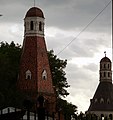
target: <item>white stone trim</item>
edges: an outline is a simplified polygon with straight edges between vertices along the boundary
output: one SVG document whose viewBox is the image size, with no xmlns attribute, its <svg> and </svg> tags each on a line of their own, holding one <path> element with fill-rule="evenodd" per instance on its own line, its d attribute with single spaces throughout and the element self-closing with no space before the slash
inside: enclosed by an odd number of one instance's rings
<svg viewBox="0 0 113 120">
<path fill-rule="evenodd" d="M 98 115 L 96 116 L 101 117 L 101 113 L 102 114 L 105 116 L 109 117 L 110 113 L 111 114 L 113 115 L 113 111 L 87 111 L 87 115 L 88 113 Z"/>
<path fill-rule="evenodd" d="M 24 20 L 24 27 L 25 31 L 24 29 L 24 35 L 27 36 L 37 36 L 44 37 L 44 31 L 45 19 L 40 17 L 26 17 Z M 39 25 L 40 21 L 42 25 L 41 26 L 41 32 L 39 29 Z M 31 30 L 31 23 L 33 20 L 33 30 Z"/>
<path fill-rule="evenodd" d="M 31 72 L 32 71 L 28 70 L 26 72 L 26 79 L 31 79 L 31 75 L 32 77 L 31 73 Z"/>
</svg>

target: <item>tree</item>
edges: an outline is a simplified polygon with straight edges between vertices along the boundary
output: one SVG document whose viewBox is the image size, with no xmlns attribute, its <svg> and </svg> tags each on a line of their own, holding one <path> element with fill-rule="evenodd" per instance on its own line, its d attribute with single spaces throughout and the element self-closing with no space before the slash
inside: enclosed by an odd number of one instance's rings
<svg viewBox="0 0 113 120">
<path fill-rule="evenodd" d="M 52 50 L 51 49 L 48 53 L 49 63 L 50 61 L 50 67 L 52 74 L 53 85 L 54 85 L 56 89 L 57 101 L 57 110 L 60 111 L 60 109 L 65 117 L 65 120 L 71 120 L 71 116 L 72 117 L 74 118 L 78 116 L 76 116 L 77 106 L 76 106 L 71 103 L 67 102 L 67 101 L 62 99 L 62 97 L 65 97 L 70 94 L 68 92 L 66 89 L 71 86 L 69 85 L 68 84 L 67 80 L 65 76 L 66 74 L 64 70 L 65 69 L 67 64 L 67 60 L 62 60 L 56 57 L 58 56 L 54 55 L 54 51 Z"/>
<path fill-rule="evenodd" d="M 90 113 L 84 113 L 80 112 L 80 113 L 77 117 L 78 120 L 98 120 L 98 118 L 96 114 Z"/>
<path fill-rule="evenodd" d="M 71 118 L 75 118 L 78 116 L 76 114 L 77 110 L 77 106 L 72 104 L 72 103 L 67 102 L 67 101 L 60 98 L 59 100 L 58 98 L 58 103 L 57 107 L 59 108 L 59 112 L 60 111 L 63 113 L 65 120 L 71 120 Z"/>
<path fill-rule="evenodd" d="M 11 44 L 1 42 L 0 45 L 1 45 L 0 48 L 0 80 L 1 80 L 4 82 L 2 83 L 7 82 L 9 83 L 6 85 L 10 85 L 9 84 L 13 86 L 14 83 L 15 85 L 17 78 L 19 66 L 20 57 L 21 53 L 21 49 L 19 45 L 17 44 L 16 46 L 13 41 L 12 43 L 11 41 Z M 6 87 L 11 87 L 9 86 L 8 86 Z"/>
<path fill-rule="evenodd" d="M 0 107 L 15 106 L 21 106 L 23 101 L 24 101 L 23 93 L 19 93 L 21 92 L 16 89 L 16 84 L 18 75 L 19 67 L 19 63 L 22 49 L 21 46 L 12 42 L 10 44 L 2 42 L 0 44 L 0 82 L 3 84 L 0 84 Z M 65 76 L 66 74 L 64 70 L 65 69 L 67 64 L 67 60 L 62 60 L 58 58 L 57 57 L 54 53 L 53 50 L 49 50 L 51 51 L 48 51 L 48 56 L 50 64 L 50 68 L 52 73 L 53 85 L 54 85 L 56 89 L 57 99 L 57 107 L 59 111 L 61 109 L 63 113 L 66 117 L 66 120 L 70 120 L 71 118 L 71 116 L 75 116 L 75 111 L 76 113 L 77 107 L 76 106 L 62 99 L 62 97 L 65 97 L 70 94 L 68 93 L 67 88 L 70 87 Z"/>
<path fill-rule="evenodd" d="M 48 53 L 49 63 L 50 61 L 50 67 L 52 74 L 53 85 L 55 86 L 56 90 L 57 97 L 61 97 L 61 96 L 65 97 L 70 94 L 68 93 L 69 92 L 65 89 L 71 86 L 69 84 L 68 86 L 67 80 L 65 76 L 66 74 L 64 70 L 62 70 L 66 67 L 67 63 L 67 60 L 61 60 L 55 55 L 54 54 L 53 50 L 50 50 Z"/>
<path fill-rule="evenodd" d="M 18 99 L 17 99 L 20 95 L 16 88 L 16 84 L 18 73 L 19 68 L 19 64 L 21 53 L 21 46 L 17 44 L 16 46 L 14 42 L 11 42 L 10 44 L 2 42 L 0 44 L 0 84 L 1 82 L 0 87 L 0 100 L 1 98 L 0 105 L 1 107 L 5 107 L 9 106 L 13 104 L 15 106 Z"/>
</svg>

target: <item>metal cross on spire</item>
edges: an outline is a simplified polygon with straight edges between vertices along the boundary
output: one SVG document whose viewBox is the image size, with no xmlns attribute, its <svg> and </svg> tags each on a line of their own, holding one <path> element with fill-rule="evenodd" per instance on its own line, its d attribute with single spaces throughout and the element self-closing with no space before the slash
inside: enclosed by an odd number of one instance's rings
<svg viewBox="0 0 113 120">
<path fill-rule="evenodd" d="M 106 51 L 104 51 L 105 56 L 106 58 Z"/>
<path fill-rule="evenodd" d="M 34 8 L 35 6 L 35 0 L 34 1 Z"/>
</svg>

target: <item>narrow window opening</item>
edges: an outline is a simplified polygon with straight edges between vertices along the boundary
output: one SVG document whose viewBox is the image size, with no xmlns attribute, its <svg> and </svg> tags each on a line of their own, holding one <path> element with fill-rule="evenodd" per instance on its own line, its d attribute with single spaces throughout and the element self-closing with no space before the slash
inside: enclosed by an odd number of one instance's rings
<svg viewBox="0 0 113 120">
<path fill-rule="evenodd" d="M 106 77 L 106 72 L 104 72 L 104 77 Z"/>
<path fill-rule="evenodd" d="M 42 79 L 45 80 L 47 79 L 47 74 L 46 70 L 43 70 L 42 75 Z"/>
<path fill-rule="evenodd" d="M 110 67 L 108 63 L 108 65 L 108 70 Z"/>
<path fill-rule="evenodd" d="M 31 21 L 30 26 L 30 30 L 33 30 L 34 26 L 33 25 L 33 21 Z"/>
<path fill-rule="evenodd" d="M 42 24 L 43 23 L 39 22 L 39 31 L 42 31 Z"/>
<path fill-rule="evenodd" d="M 43 80 L 46 80 L 46 76 L 43 76 Z"/>
<path fill-rule="evenodd" d="M 100 100 L 100 103 L 104 103 L 104 99 L 102 97 Z"/>
<path fill-rule="evenodd" d="M 97 103 L 97 99 L 95 99 L 95 103 Z"/>
<path fill-rule="evenodd" d="M 26 31 L 26 21 L 24 25 L 25 27 L 25 33 Z"/>
<path fill-rule="evenodd" d="M 28 75 L 27 77 L 28 81 L 30 79 L 30 75 Z"/>
<path fill-rule="evenodd" d="M 100 73 L 100 77 L 102 77 L 102 73 Z"/>
<path fill-rule="evenodd" d="M 101 120 L 104 120 L 104 116 L 105 115 L 101 114 Z"/>
<path fill-rule="evenodd" d="M 110 72 L 108 72 L 108 77 L 110 77 Z"/>
<path fill-rule="evenodd" d="M 112 120 L 112 114 L 110 114 L 109 117 L 110 120 Z"/>
<path fill-rule="evenodd" d="M 110 100 L 108 98 L 107 100 L 107 104 L 110 104 Z"/>
</svg>

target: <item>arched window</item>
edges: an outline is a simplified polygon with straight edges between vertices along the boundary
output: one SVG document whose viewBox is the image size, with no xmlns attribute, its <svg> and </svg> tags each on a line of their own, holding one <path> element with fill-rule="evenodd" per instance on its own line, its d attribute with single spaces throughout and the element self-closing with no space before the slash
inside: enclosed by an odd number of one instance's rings
<svg viewBox="0 0 113 120">
<path fill-rule="evenodd" d="M 108 63 L 108 68 L 109 70 L 110 66 Z"/>
<path fill-rule="evenodd" d="M 31 78 L 31 72 L 32 71 L 28 70 L 26 72 L 26 79 L 30 80 Z"/>
<path fill-rule="evenodd" d="M 108 72 L 108 77 L 110 77 L 110 72 Z"/>
<path fill-rule="evenodd" d="M 104 99 L 102 97 L 100 100 L 100 103 L 104 103 Z"/>
<path fill-rule="evenodd" d="M 101 114 L 101 120 L 104 120 L 104 116 L 105 115 Z"/>
<path fill-rule="evenodd" d="M 45 69 L 44 69 L 42 73 L 42 79 L 45 80 L 47 79 L 47 73 Z"/>
<path fill-rule="evenodd" d="M 107 100 L 107 104 L 111 103 L 110 102 L 109 97 Z"/>
<path fill-rule="evenodd" d="M 39 31 L 42 31 L 42 24 L 43 23 L 39 22 Z"/>
<path fill-rule="evenodd" d="M 24 25 L 25 27 L 25 33 L 26 31 L 26 21 Z"/>
<path fill-rule="evenodd" d="M 34 28 L 33 21 L 31 21 L 30 24 L 30 30 L 33 30 Z"/>
<path fill-rule="evenodd" d="M 106 72 L 104 72 L 104 77 L 106 77 Z"/>
<path fill-rule="evenodd" d="M 102 77 L 102 73 L 100 73 L 100 77 Z"/>
<path fill-rule="evenodd" d="M 97 103 L 97 97 L 95 100 L 95 103 Z"/>
<path fill-rule="evenodd" d="M 109 117 L 110 120 L 112 120 L 112 114 L 110 114 Z"/>
</svg>

